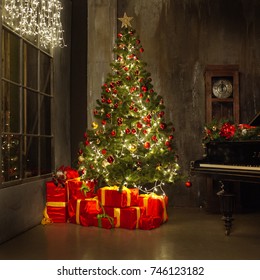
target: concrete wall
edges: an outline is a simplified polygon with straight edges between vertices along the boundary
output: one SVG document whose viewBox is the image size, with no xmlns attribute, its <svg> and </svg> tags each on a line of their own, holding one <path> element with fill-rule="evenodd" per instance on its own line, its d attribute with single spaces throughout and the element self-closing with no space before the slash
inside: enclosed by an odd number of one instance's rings
<svg viewBox="0 0 260 280">
<path fill-rule="evenodd" d="M 70 40 L 71 0 L 62 0 L 64 8 L 62 14 L 63 26 L 65 30 L 65 39 L 67 47 L 63 49 L 56 49 L 54 55 L 54 104 L 53 109 L 54 113 L 53 124 L 53 129 L 55 149 L 55 156 L 53 160 L 55 168 L 61 165 L 69 165 L 71 160 L 70 155 L 70 73 Z M 51 179 L 49 178 L 35 180 L 27 183 L 25 183 L 0 189 L 0 243 L 1 243 L 19 234 L 40 223 L 43 216 L 42 214 L 45 204 L 45 181 Z"/>
</svg>

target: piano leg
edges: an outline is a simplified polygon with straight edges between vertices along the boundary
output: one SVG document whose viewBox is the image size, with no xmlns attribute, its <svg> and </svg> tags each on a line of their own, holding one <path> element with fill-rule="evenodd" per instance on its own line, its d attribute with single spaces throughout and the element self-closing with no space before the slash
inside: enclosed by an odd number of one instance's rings
<svg viewBox="0 0 260 280">
<path fill-rule="evenodd" d="M 234 202 L 234 194 L 230 193 L 229 191 L 225 190 L 225 187 L 222 181 L 219 181 L 221 189 L 217 194 L 219 196 L 220 200 L 220 208 L 222 215 L 223 215 L 222 220 L 224 220 L 225 228 L 225 233 L 226 235 L 230 235 L 230 233 L 232 226 L 233 219 L 232 214 L 233 216 Z"/>
</svg>

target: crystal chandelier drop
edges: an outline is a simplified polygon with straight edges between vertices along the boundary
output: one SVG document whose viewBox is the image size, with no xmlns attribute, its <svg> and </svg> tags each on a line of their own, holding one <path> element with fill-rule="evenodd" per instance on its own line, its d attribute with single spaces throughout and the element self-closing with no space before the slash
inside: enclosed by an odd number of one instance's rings
<svg viewBox="0 0 260 280">
<path fill-rule="evenodd" d="M 58 46 L 63 48 L 65 44 L 63 36 L 64 32 L 61 21 L 61 14 L 62 6 L 60 0 L 4 0 L 3 10 L 2 17 L 4 23 L 23 36 L 32 36 L 38 38 L 40 45 L 46 48 L 50 47 L 53 48 Z"/>
</svg>

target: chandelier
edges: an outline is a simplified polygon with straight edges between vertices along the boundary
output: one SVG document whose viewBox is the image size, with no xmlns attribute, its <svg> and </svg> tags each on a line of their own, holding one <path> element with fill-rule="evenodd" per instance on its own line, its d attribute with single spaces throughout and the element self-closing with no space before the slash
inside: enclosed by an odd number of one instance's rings
<svg viewBox="0 0 260 280">
<path fill-rule="evenodd" d="M 60 0 L 4 0 L 3 11 L 2 15 L 3 21 L 6 24 L 18 33 L 23 36 L 38 37 L 39 42 L 42 47 L 47 48 L 51 47 L 52 48 L 59 46 L 60 47 L 65 47 L 65 44 L 63 36 L 64 32 L 60 18 L 61 16 L 62 5 Z"/>
</svg>

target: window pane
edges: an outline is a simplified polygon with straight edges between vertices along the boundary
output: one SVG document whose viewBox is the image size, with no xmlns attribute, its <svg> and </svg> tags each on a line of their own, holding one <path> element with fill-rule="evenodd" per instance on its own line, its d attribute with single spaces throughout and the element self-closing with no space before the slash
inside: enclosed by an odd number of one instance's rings
<svg viewBox="0 0 260 280">
<path fill-rule="evenodd" d="M 52 140 L 52 138 L 41 137 L 41 143 L 40 141 L 41 149 L 40 148 L 41 154 L 40 153 L 41 162 L 41 174 L 44 174 L 51 173 L 52 169 L 51 153 L 51 149 L 52 145 L 51 146 Z"/>
<path fill-rule="evenodd" d="M 18 133 L 20 131 L 19 126 L 20 128 L 20 100 L 19 87 L 17 86 L 3 81 L 2 84 L 2 89 L 1 110 L 1 118 L 2 128 L 4 132 L 14 132 Z"/>
<path fill-rule="evenodd" d="M 24 177 L 26 178 L 39 175 L 38 174 L 38 157 L 39 159 L 38 150 L 38 137 L 26 137 L 25 135 L 24 140 L 23 146 L 24 164 Z"/>
<path fill-rule="evenodd" d="M 41 119 L 40 130 L 40 134 L 43 135 L 51 135 L 51 98 L 47 96 L 40 96 L 40 113 Z"/>
<path fill-rule="evenodd" d="M 4 29 L 2 31 L 2 76 L 7 79 L 15 82 L 18 83 L 20 82 L 20 69 L 19 56 L 20 52 L 19 43 L 19 38 L 15 35 L 10 33 Z"/>
<path fill-rule="evenodd" d="M 19 136 L 9 135 L 4 134 L 2 137 L 2 180 L 5 181 L 9 181 L 19 179 L 20 175 L 20 145 L 21 141 Z"/>
<path fill-rule="evenodd" d="M 38 53 L 37 49 L 29 44 L 25 43 L 24 44 L 24 85 L 27 87 L 35 89 L 38 89 Z"/>
<path fill-rule="evenodd" d="M 24 98 L 25 109 L 24 120 L 24 129 L 25 133 L 32 134 L 38 134 L 38 94 L 34 92 L 28 90 L 26 91 L 25 89 Z"/>
<path fill-rule="evenodd" d="M 45 54 L 41 52 L 40 57 L 40 91 L 47 94 L 51 94 L 51 58 Z"/>
</svg>

